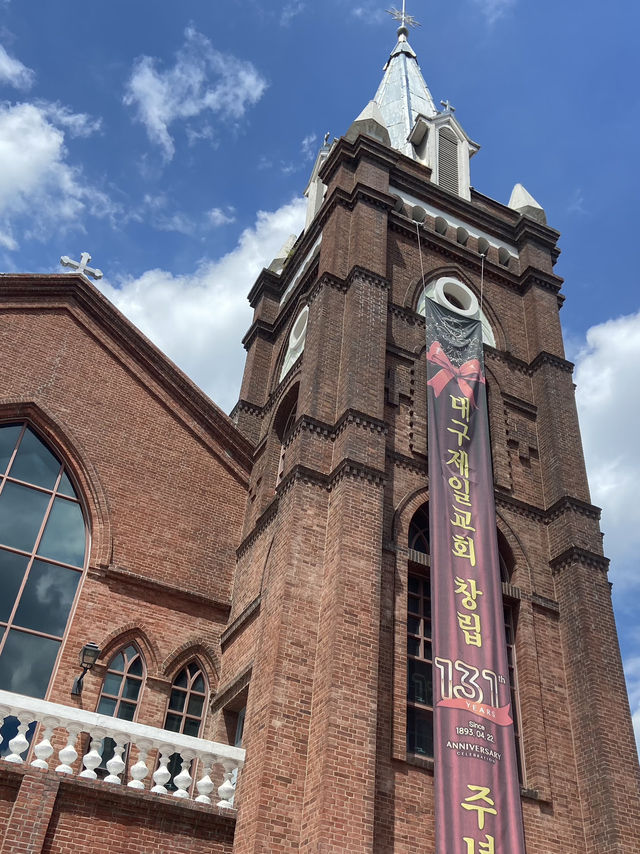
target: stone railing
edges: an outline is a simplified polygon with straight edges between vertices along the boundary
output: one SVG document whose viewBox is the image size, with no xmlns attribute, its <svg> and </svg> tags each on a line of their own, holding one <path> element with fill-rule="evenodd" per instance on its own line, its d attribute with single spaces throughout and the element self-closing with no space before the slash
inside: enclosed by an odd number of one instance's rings
<svg viewBox="0 0 640 854">
<path fill-rule="evenodd" d="M 232 808 L 238 773 L 244 762 L 245 750 L 234 747 L 40 700 L 0 690 L 0 723 L 10 717 L 17 718 L 17 734 L 7 742 L 9 751 L 0 761 L 19 764 L 29 761 L 30 766 L 107 784 L 120 785 L 126 781 L 122 776 L 130 763 L 127 786 L 134 790 L 146 790 L 145 781 L 149 776 L 150 792 L 186 799 L 193 798 L 197 803 L 212 804 L 210 796 L 216 786 L 209 775 L 216 766 L 224 778 L 217 791 L 220 799 L 216 806 L 226 809 Z M 179 754 L 182 768 L 172 781 L 176 789 L 170 793 L 166 786 L 172 776 L 168 766 L 172 754 Z M 102 744 L 105 737 L 112 740 L 113 752 L 104 769 L 100 769 Z M 79 763 L 77 747 L 86 751 Z M 62 746 L 57 751 L 52 744 L 51 738 Z M 195 792 L 190 770 L 196 774 Z M 126 749 L 129 763 L 122 759 Z M 57 759 L 51 757 L 57 752 Z"/>
</svg>

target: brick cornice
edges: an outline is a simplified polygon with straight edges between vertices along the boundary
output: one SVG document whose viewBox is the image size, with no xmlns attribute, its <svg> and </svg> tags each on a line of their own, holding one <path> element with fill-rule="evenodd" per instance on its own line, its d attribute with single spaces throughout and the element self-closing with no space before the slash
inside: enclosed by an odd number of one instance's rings
<svg viewBox="0 0 640 854">
<path fill-rule="evenodd" d="M 545 520 L 548 524 L 568 512 L 573 512 L 598 522 L 601 517 L 601 508 L 584 501 L 580 499 L 569 496 L 564 496 L 557 501 L 546 510 L 545 515 Z"/>
<path fill-rule="evenodd" d="M 275 324 L 259 318 L 253 321 L 242 340 L 245 350 L 249 350 L 256 338 L 261 338 L 267 341 L 272 341 L 274 337 Z"/>
<path fill-rule="evenodd" d="M 309 305 L 313 302 L 324 287 L 330 287 L 342 292 L 346 293 L 356 280 L 365 282 L 373 287 L 378 287 L 386 290 L 390 290 L 390 283 L 388 279 L 370 270 L 359 265 L 354 265 L 345 277 L 341 277 L 331 273 L 325 272 L 318 278 L 309 294 L 308 299 Z"/>
<path fill-rule="evenodd" d="M 382 434 L 387 434 L 387 426 L 383 420 L 372 417 L 356 409 L 348 408 L 333 425 L 303 414 L 296 422 L 285 443 L 285 448 L 289 446 L 302 430 L 314 433 L 333 442 L 348 426 L 352 425 Z"/>
<path fill-rule="evenodd" d="M 253 668 L 253 661 L 238 675 L 212 698 L 210 706 L 211 712 L 215 713 L 228 704 L 243 691 L 250 682 Z"/>
<path fill-rule="evenodd" d="M 531 377 L 541 368 L 548 365 L 556 368 L 564 372 L 573 373 L 574 367 L 573 363 L 556 355 L 543 350 L 529 363 L 515 356 L 507 351 L 502 351 L 485 345 L 485 356 L 491 359 L 502 362 L 530 377 Z"/>
<path fill-rule="evenodd" d="M 389 170 L 393 168 L 401 155 L 392 149 L 365 135 L 360 135 L 352 142 L 343 137 L 338 140 L 330 154 L 319 171 L 319 178 L 328 185 L 336 171 L 341 165 L 345 165 L 352 170 L 357 162 L 364 157 Z"/>
<path fill-rule="evenodd" d="M 567 360 L 546 351 L 541 351 L 530 364 L 529 368 L 532 374 L 539 370 L 543 366 L 549 365 L 565 372 L 572 374 L 575 367 L 573 363 Z"/>
<path fill-rule="evenodd" d="M 220 643 L 222 650 L 232 639 L 248 622 L 253 616 L 259 614 L 261 603 L 261 595 L 258 595 L 233 621 L 222 634 L 220 638 Z"/>
<path fill-rule="evenodd" d="M 535 506 L 506 493 L 496 490 L 495 495 L 496 504 L 511 510 L 523 516 L 548 525 L 564 514 L 570 512 L 598 521 L 601 514 L 601 509 L 578 498 L 569 495 L 563 496 L 546 509 Z"/>
<path fill-rule="evenodd" d="M 533 287 L 539 287 L 551 291 L 555 294 L 559 293 L 564 282 L 562 278 L 551 273 L 545 272 L 530 266 L 522 271 L 520 279 L 523 294 Z"/>
<path fill-rule="evenodd" d="M 252 308 L 254 308 L 263 293 L 268 293 L 274 296 L 278 300 L 283 287 L 281 276 L 273 271 L 264 267 L 259 274 L 247 297 Z"/>
<path fill-rule="evenodd" d="M 610 561 L 606 557 L 577 546 L 572 546 L 551 560 L 549 564 L 554 575 L 559 573 L 568 567 L 577 564 L 581 564 L 590 568 L 604 572 L 608 572 Z"/>
<path fill-rule="evenodd" d="M 422 461 L 405 455 L 398 452 L 387 450 L 386 457 L 397 467 L 417 472 L 426 476 L 428 473 L 428 464 L 426 460 Z"/>
<path fill-rule="evenodd" d="M 86 315 L 134 362 L 161 387 L 172 400 L 222 445 L 226 452 L 218 456 L 220 460 L 244 480 L 251 467 L 253 446 L 237 429 L 229 417 L 210 400 L 206 395 L 122 314 L 83 276 L 68 273 L 47 275 L 33 274 L 0 274 L 0 297 L 5 305 L 9 303 L 19 309 L 34 308 L 57 309 L 74 307 Z"/>
<path fill-rule="evenodd" d="M 279 501 L 279 495 L 276 495 L 270 502 L 256 522 L 253 528 L 240 544 L 236 551 L 236 556 L 238 560 L 242 557 L 251 546 L 271 523 L 275 518 L 277 513 Z"/>
<path fill-rule="evenodd" d="M 227 618 L 230 611 L 230 602 L 216 599 L 193 591 L 186 588 L 142 576 L 129 570 L 114 564 L 106 566 L 90 566 L 87 573 L 89 577 L 102 582 L 138 588 L 175 599 L 181 599 L 219 611 Z"/>
<path fill-rule="evenodd" d="M 297 482 L 301 482 L 318 486 L 324 490 L 331 491 L 341 481 L 346 478 L 351 478 L 366 481 L 377 486 L 385 484 L 385 472 L 352 459 L 345 457 L 328 475 L 317 470 L 298 464 L 294 465 L 283 478 L 276 489 L 277 495 L 282 496 Z"/>
</svg>

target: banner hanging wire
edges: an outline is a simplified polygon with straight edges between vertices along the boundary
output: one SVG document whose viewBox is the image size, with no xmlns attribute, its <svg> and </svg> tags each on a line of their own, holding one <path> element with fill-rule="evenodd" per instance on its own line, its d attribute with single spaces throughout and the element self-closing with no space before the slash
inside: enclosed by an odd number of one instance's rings
<svg viewBox="0 0 640 854">
<path fill-rule="evenodd" d="M 421 272 L 423 287 L 425 286 L 423 261 L 421 249 L 421 244 L 419 230 L 419 223 L 416 222 L 417 239 L 418 243 L 419 255 L 420 260 Z"/>
</svg>

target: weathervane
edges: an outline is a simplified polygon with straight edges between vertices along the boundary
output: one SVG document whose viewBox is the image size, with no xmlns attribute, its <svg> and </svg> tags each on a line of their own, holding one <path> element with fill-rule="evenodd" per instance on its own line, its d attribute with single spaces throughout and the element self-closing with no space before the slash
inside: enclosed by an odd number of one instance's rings
<svg viewBox="0 0 640 854">
<path fill-rule="evenodd" d="M 97 280 L 102 278 L 103 274 L 101 270 L 91 268 L 87 266 L 91 259 L 91 255 L 86 252 L 82 252 L 80 262 L 75 261 L 65 255 L 60 258 L 61 265 L 67 267 L 72 268 L 73 271 L 92 277 Z"/>
<path fill-rule="evenodd" d="M 393 7 L 392 9 L 386 10 L 396 21 L 400 22 L 401 26 L 405 28 L 412 27 L 422 26 L 413 16 L 406 14 L 406 0 L 403 0 L 401 11 Z"/>
</svg>

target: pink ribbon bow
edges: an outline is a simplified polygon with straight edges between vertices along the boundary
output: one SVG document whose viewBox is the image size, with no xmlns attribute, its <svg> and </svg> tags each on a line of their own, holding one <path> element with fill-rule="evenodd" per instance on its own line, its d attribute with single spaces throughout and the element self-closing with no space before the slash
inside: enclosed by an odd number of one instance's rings
<svg viewBox="0 0 640 854">
<path fill-rule="evenodd" d="M 456 380 L 462 394 L 472 402 L 473 406 L 476 406 L 473 384 L 477 382 L 485 383 L 485 378 L 481 370 L 479 359 L 473 359 L 466 362 L 458 368 L 453 365 L 444 351 L 440 343 L 436 341 L 431 346 L 427 355 L 427 361 L 442 368 L 427 384 L 432 387 L 437 398 L 451 380 Z"/>
</svg>

